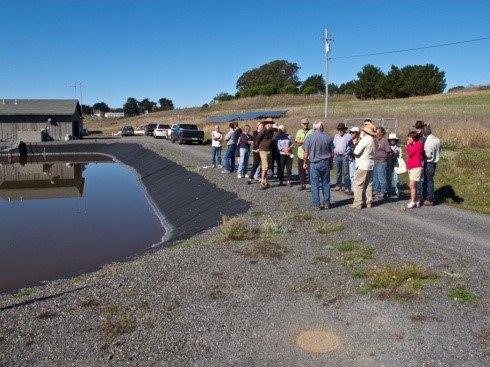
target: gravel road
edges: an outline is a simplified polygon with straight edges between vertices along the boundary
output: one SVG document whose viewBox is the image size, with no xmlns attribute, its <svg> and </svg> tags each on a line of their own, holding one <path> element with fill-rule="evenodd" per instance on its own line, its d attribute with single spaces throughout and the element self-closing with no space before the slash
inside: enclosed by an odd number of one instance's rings
<svg viewBox="0 0 490 367">
<path fill-rule="evenodd" d="M 489 366 L 490 346 L 488 273 L 490 226 L 489 217 L 444 205 L 405 212 L 402 202 L 384 203 L 369 210 L 353 211 L 347 207 L 350 197 L 333 193 L 334 208 L 327 211 L 311 211 L 308 193 L 285 187 L 272 187 L 268 192 L 215 169 L 203 169 L 209 158 L 209 147 L 183 146 L 149 138 L 129 138 L 116 141 L 136 142 L 199 174 L 225 191 L 237 192 L 238 198 L 253 204 L 240 218 L 252 227 L 268 228 L 269 237 L 231 241 L 225 238 L 220 227 L 211 228 L 172 247 L 163 247 L 127 262 L 108 265 L 95 272 L 0 296 L 0 366 L 360 366 Z M 358 266 L 376 267 L 408 261 L 425 267 L 438 277 L 427 281 L 410 298 L 372 292 L 366 294 L 364 281 L 351 275 Z M 373 256 L 349 262 L 338 246 L 343 241 L 355 242 L 372 248 Z M 458 285 L 477 296 L 474 304 L 460 302 L 447 295 Z M 304 342 L 303 331 L 324 336 Z M 317 229 L 324 224 L 336 229 L 319 233 Z M 328 352 L 319 353 L 317 346 L 331 347 Z"/>
</svg>

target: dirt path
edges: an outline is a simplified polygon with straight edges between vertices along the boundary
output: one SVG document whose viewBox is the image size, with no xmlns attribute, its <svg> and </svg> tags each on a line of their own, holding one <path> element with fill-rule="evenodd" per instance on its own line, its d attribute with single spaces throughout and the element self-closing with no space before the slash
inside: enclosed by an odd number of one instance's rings
<svg viewBox="0 0 490 367">
<path fill-rule="evenodd" d="M 435 207 L 425 207 L 419 210 L 404 210 L 405 201 L 382 203 L 371 210 L 353 211 L 347 208 L 350 217 L 358 219 L 382 228 L 381 230 L 397 231 L 402 235 L 406 233 L 408 229 L 413 228 L 411 237 L 415 237 L 439 248 L 456 252 L 465 256 L 469 256 L 487 263 L 490 261 L 490 217 L 486 215 L 458 209 L 447 205 L 439 205 Z M 205 165 L 209 163 L 210 155 L 209 147 L 202 146 L 173 144 L 165 140 L 154 141 L 147 138 L 145 145 L 151 147 L 158 147 L 158 144 L 164 145 L 166 149 L 170 149 L 187 154 L 196 158 L 196 164 Z M 349 197 L 340 193 L 332 192 L 332 203 L 340 202 L 346 207 L 349 202 Z M 298 200 L 309 201 L 309 194 L 305 192 L 300 192 L 295 194 Z M 274 190 L 286 190 L 287 188 L 278 188 Z"/>
</svg>

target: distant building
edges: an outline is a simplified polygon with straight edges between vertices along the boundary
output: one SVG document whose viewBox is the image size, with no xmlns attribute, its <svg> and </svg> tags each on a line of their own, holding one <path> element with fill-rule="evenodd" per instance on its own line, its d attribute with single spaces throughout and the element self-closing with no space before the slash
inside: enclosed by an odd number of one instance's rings
<svg viewBox="0 0 490 367">
<path fill-rule="evenodd" d="M 106 118 L 123 118 L 124 116 L 124 112 L 106 112 L 105 115 Z"/>
<path fill-rule="evenodd" d="M 15 142 L 23 141 L 26 142 L 35 142 L 55 140 L 64 140 L 68 137 L 75 138 L 81 138 L 83 134 L 83 127 L 81 107 L 77 100 L 59 99 L 0 99 L 0 141 Z"/>
</svg>

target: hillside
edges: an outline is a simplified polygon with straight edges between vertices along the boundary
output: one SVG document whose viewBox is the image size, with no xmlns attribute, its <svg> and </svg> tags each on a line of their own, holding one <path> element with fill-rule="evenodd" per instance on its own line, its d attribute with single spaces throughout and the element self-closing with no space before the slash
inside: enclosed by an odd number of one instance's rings
<svg viewBox="0 0 490 367">
<path fill-rule="evenodd" d="M 473 147 L 490 148 L 490 90 L 485 91 L 471 91 L 401 99 L 377 100 L 358 100 L 350 96 L 334 96 L 329 101 L 329 114 L 328 129 L 333 128 L 335 124 L 347 118 L 360 117 L 390 117 L 398 119 L 398 134 L 404 135 L 416 119 L 421 119 L 430 122 L 447 144 L 462 147 Z M 105 134 L 110 134 L 119 130 L 122 125 L 131 125 L 135 127 L 152 122 L 173 123 L 177 121 L 197 123 L 208 132 L 211 127 L 207 120 L 208 116 L 216 114 L 223 114 L 261 109 L 287 109 L 289 113 L 279 122 L 289 127 L 296 129 L 299 118 L 306 117 L 312 119 L 323 118 L 324 104 L 323 96 L 283 95 L 275 95 L 246 98 L 218 103 L 205 110 L 198 108 L 188 108 L 170 111 L 162 111 L 113 121 L 102 119 L 86 118 L 86 127 L 90 130 L 97 130 Z"/>
</svg>

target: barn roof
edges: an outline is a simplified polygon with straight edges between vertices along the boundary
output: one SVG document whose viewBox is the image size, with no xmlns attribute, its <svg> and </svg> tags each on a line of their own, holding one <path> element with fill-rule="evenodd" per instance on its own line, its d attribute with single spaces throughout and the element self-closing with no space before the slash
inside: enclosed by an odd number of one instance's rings
<svg viewBox="0 0 490 367">
<path fill-rule="evenodd" d="M 76 113 L 77 109 L 80 111 L 78 100 L 74 99 L 0 99 L 0 115 L 72 115 Z"/>
</svg>

